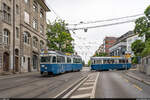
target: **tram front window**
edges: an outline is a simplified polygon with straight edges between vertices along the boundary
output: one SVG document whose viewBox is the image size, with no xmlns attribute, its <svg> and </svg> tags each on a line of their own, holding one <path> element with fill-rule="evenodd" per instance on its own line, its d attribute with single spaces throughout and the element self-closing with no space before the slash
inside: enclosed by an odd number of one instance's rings
<svg viewBox="0 0 150 100">
<path fill-rule="evenodd" d="M 41 63 L 49 63 L 51 58 L 50 56 L 45 56 L 47 57 L 41 57 Z"/>
</svg>

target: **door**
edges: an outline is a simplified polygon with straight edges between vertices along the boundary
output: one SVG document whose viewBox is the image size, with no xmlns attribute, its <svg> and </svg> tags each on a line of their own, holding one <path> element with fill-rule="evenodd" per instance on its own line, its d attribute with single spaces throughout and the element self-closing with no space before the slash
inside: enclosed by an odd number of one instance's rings
<svg viewBox="0 0 150 100">
<path fill-rule="evenodd" d="M 31 72 L 30 62 L 30 58 L 28 58 L 28 72 Z"/>
<path fill-rule="evenodd" d="M 3 58 L 3 70 L 5 71 L 9 71 L 9 54 L 8 53 L 4 53 Z"/>
<path fill-rule="evenodd" d="M 38 66 L 38 56 L 37 55 L 33 55 L 33 69 L 36 70 L 37 70 Z"/>
<path fill-rule="evenodd" d="M 19 65 L 18 67 L 19 61 L 17 60 L 19 60 L 17 56 L 15 58 L 15 72 L 19 72 Z"/>
</svg>

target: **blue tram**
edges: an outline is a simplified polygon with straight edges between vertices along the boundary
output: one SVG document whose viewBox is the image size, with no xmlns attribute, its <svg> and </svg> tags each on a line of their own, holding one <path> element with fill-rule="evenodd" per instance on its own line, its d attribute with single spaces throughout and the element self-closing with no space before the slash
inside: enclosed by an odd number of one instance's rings
<svg viewBox="0 0 150 100">
<path fill-rule="evenodd" d="M 91 57 L 91 70 L 98 70 L 102 71 L 111 69 L 112 70 L 117 69 L 115 70 L 120 70 L 127 69 L 131 68 L 131 62 L 130 58 L 126 59 L 128 58 L 120 57 Z"/>
<path fill-rule="evenodd" d="M 82 68 L 82 60 L 80 56 L 76 55 L 66 55 L 62 53 L 53 51 L 48 51 L 48 53 L 41 53 L 41 54 L 40 58 L 41 56 L 40 69 L 41 75 L 47 75 L 54 74 L 54 75 L 67 72 L 72 71 L 80 71 Z"/>
</svg>

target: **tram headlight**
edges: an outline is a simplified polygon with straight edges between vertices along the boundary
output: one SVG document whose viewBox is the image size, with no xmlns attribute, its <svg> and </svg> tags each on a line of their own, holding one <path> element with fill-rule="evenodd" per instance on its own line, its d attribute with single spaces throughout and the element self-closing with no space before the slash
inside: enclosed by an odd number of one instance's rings
<svg viewBox="0 0 150 100">
<path fill-rule="evenodd" d="M 40 66 L 43 67 L 45 67 L 45 65 Z"/>
<path fill-rule="evenodd" d="M 46 71 L 47 69 L 47 67 L 45 66 Z"/>
</svg>

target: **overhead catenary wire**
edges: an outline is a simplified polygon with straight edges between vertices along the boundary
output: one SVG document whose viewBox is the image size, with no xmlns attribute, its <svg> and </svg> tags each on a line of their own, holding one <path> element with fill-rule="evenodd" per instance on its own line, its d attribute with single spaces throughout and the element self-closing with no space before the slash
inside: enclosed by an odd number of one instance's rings
<svg viewBox="0 0 150 100">
<path fill-rule="evenodd" d="M 134 20 L 130 20 L 119 22 L 108 24 L 101 25 L 93 26 L 83 27 L 75 28 L 71 28 L 69 29 L 68 27 L 68 30 L 76 30 L 87 29 L 100 27 L 104 27 L 116 25 L 121 24 L 133 22 L 135 22 L 136 19 L 132 19 Z"/>
<path fill-rule="evenodd" d="M 89 24 L 101 22 L 111 21 L 123 19 L 128 18 L 140 16 L 145 14 L 143 13 L 140 14 L 137 14 L 129 16 L 121 17 L 108 19 L 103 20 L 99 20 L 93 21 L 83 22 L 81 21 L 80 23 L 76 24 L 68 24 L 68 26 L 71 25 L 78 26 L 76 25 Z"/>
</svg>

